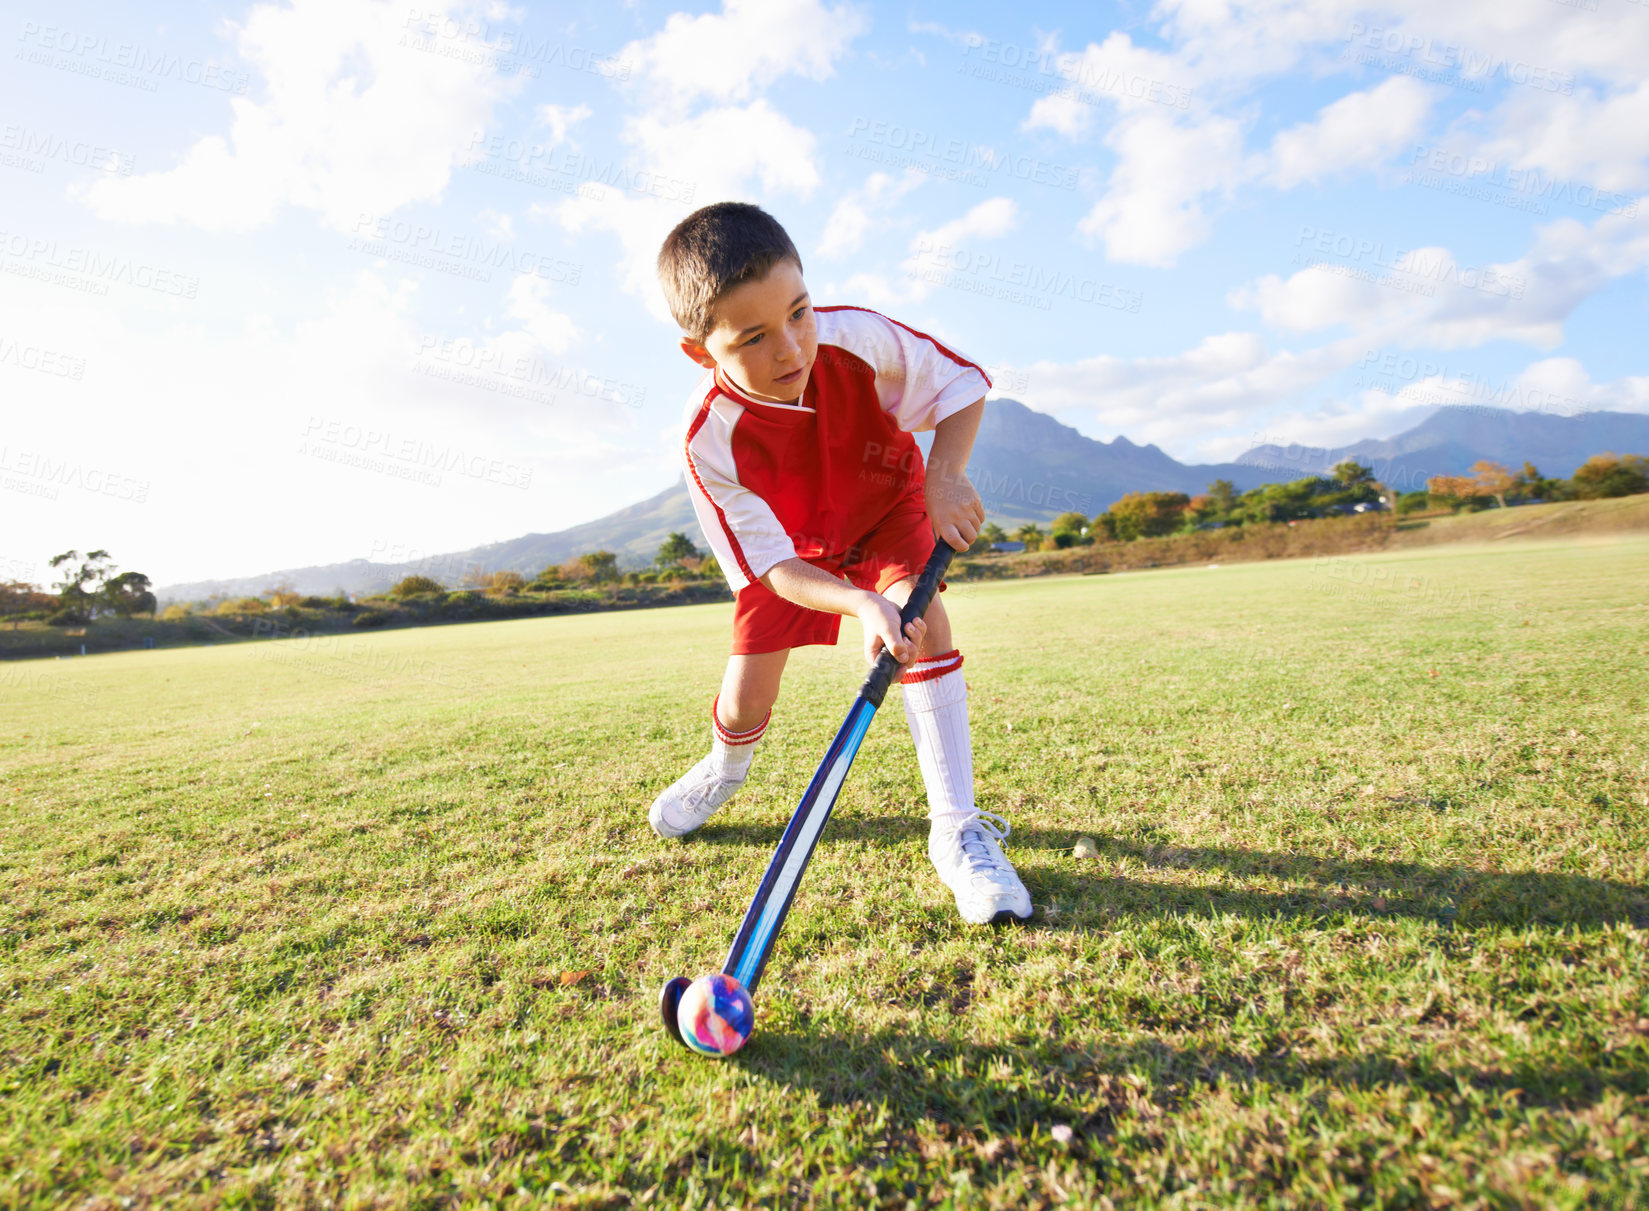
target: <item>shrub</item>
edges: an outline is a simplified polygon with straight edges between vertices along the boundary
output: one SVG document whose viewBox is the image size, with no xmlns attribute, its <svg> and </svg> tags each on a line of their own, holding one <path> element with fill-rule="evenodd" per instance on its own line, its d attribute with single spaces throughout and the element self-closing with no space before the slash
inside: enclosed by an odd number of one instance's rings
<svg viewBox="0 0 1649 1211">
<path fill-rule="evenodd" d="M 525 579 L 520 573 L 512 571 L 496 571 L 487 578 L 487 593 L 493 596 L 512 596 L 518 594 L 525 585 Z"/>
<path fill-rule="evenodd" d="M 1429 494 L 1424 491 L 1415 491 L 1402 494 L 1397 501 L 1396 510 L 1397 514 L 1401 516 L 1424 511 L 1429 505 Z"/>
<path fill-rule="evenodd" d="M 445 586 L 431 578 L 420 575 L 410 575 L 396 583 L 389 591 L 389 595 L 398 599 L 404 599 L 416 595 L 442 593 L 446 592 Z"/>
<path fill-rule="evenodd" d="M 176 621 L 190 617 L 192 610 L 190 605 L 185 603 L 173 603 L 164 610 L 161 616 L 162 620 Z"/>
<path fill-rule="evenodd" d="M 213 612 L 218 615 L 261 614 L 265 612 L 267 605 L 261 598 L 253 597 L 245 597 L 237 599 L 224 601 L 219 603 Z"/>
<path fill-rule="evenodd" d="M 336 607 L 333 601 L 325 598 L 314 596 L 304 596 L 296 604 L 305 609 L 322 610 Z"/>
<path fill-rule="evenodd" d="M 62 627 L 80 625 L 87 620 L 76 611 L 72 609 L 64 608 L 51 613 L 47 616 L 46 621 L 48 625 Z"/>
<path fill-rule="evenodd" d="M 374 610 L 366 610 L 359 613 L 354 619 L 352 625 L 357 628 L 373 628 L 382 626 L 389 621 L 389 615 L 383 612 Z"/>
<path fill-rule="evenodd" d="M 1571 481 L 1579 499 L 1612 498 L 1649 492 L 1649 458 L 1632 455 L 1621 457 L 1611 453 L 1594 456 L 1574 472 Z"/>
</svg>

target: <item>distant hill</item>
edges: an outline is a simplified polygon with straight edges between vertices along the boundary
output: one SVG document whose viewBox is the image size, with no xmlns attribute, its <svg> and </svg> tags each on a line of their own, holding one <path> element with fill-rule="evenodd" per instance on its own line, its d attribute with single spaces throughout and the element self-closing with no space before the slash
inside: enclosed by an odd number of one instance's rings
<svg viewBox="0 0 1649 1211">
<path fill-rule="evenodd" d="M 1428 477 L 1465 472 L 1476 460 L 1492 460 L 1518 471 L 1527 460 L 1549 477 L 1566 478 L 1591 455 L 1609 451 L 1620 453 L 1649 453 L 1649 416 L 1603 411 L 1564 416 L 1481 407 L 1446 406 L 1413 428 L 1387 440 L 1366 440 L 1336 448 L 1266 445 L 1253 448 L 1237 460 L 1245 467 L 1267 469 L 1275 480 L 1325 472 L 1337 463 L 1350 458 L 1370 467 L 1378 480 L 1402 491 L 1422 490 Z"/>
<path fill-rule="evenodd" d="M 1479 459 L 1492 459 L 1517 468 L 1527 459 L 1551 476 L 1567 476 L 1586 458 L 1598 452 L 1649 453 L 1649 417 L 1605 411 L 1563 418 L 1478 407 L 1448 407 L 1392 439 L 1363 441 L 1339 448 L 1258 446 L 1228 464 L 1182 465 L 1154 445 L 1136 445 L 1121 435 L 1108 443 L 1089 438 L 1050 416 L 1009 398 L 988 403 L 969 470 L 991 520 L 1010 529 L 1026 521 L 1046 522 L 1066 510 L 1096 515 L 1128 491 L 1204 491 L 1213 479 L 1230 479 L 1239 490 L 1323 472 L 1349 457 L 1371 466 L 1381 480 L 1404 490 L 1423 485 L 1429 475 L 1463 472 Z M 702 542 L 683 481 L 652 497 L 584 525 L 401 563 L 350 562 L 275 571 L 255 576 L 170 585 L 155 591 L 161 602 L 257 594 L 283 582 L 306 594 L 380 592 L 408 574 L 421 573 L 453 586 L 470 568 L 517 571 L 529 576 L 587 550 L 612 549 L 627 569 L 647 566 L 666 535 L 679 530 Z"/>
</svg>

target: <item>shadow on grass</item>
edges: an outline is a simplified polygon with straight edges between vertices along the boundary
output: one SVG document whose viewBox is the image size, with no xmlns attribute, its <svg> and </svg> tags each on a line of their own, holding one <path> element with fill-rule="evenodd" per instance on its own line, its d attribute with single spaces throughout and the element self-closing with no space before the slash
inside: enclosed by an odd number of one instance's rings
<svg viewBox="0 0 1649 1211">
<path fill-rule="evenodd" d="M 1192 916 L 1229 914 L 1274 918 L 1350 915 L 1421 918 L 1463 926 L 1533 926 L 1593 930 L 1618 922 L 1649 928 L 1649 888 L 1623 882 L 1571 874 L 1509 871 L 1488 872 L 1412 862 L 1209 846 L 1163 846 L 1123 839 L 1098 837 L 1098 856 L 1080 860 L 1070 856 L 1072 832 L 1030 828 L 1013 830 L 1008 856 L 1018 859 L 1035 903 L 1056 909 L 1040 915 L 1040 926 L 1058 928 L 1090 923 L 1096 907 L 1115 914 Z M 909 845 L 925 851 L 927 821 L 908 816 L 870 817 L 833 814 L 820 845 Z M 696 834 L 695 843 L 746 846 L 771 851 L 782 832 L 782 825 L 715 821 Z M 1161 870 L 1189 869 L 1226 875 L 1227 882 L 1189 885 L 1106 874 L 1104 868 L 1124 860 Z M 1298 885 L 1288 892 L 1244 886 L 1243 880 L 1282 879 Z M 1037 864 L 1038 857 L 1060 863 L 1055 867 Z"/>
<path fill-rule="evenodd" d="M 1519 871 L 1488 872 L 1412 862 L 1209 846 L 1159 846 L 1099 837 L 1095 859 L 1066 858 L 1064 868 L 1039 870 L 1033 896 L 1040 904 L 1070 896 L 1081 902 L 1096 898 L 1121 911 L 1256 915 L 1270 917 L 1316 916 L 1345 913 L 1383 917 L 1416 917 L 1465 926 L 1532 926 L 1594 930 L 1614 922 L 1649 927 L 1649 890 L 1634 884 L 1580 875 Z M 1221 873 L 1233 883 L 1191 886 L 1105 875 L 1095 870 L 1122 859 L 1163 870 L 1186 869 Z M 1027 829 L 1021 838 L 1027 850 L 1067 849 L 1067 834 Z M 1240 886 L 1248 879 L 1283 879 L 1302 884 L 1297 891 L 1284 892 Z"/>
<path fill-rule="evenodd" d="M 1148 1131 L 1153 1121 L 1147 1101 L 1163 1112 L 1221 1085 L 1242 1092 L 1262 1085 L 1293 1092 L 1329 1086 L 1343 1091 L 1400 1088 L 1437 1096 L 1433 1106 L 1449 1109 L 1462 1129 L 1485 1122 L 1483 1107 L 1457 1095 L 1467 1089 L 1514 1098 L 1517 1104 L 1575 1108 L 1595 1104 L 1612 1089 L 1636 1098 L 1649 1093 L 1649 1073 L 1626 1057 L 1602 1057 L 1598 1063 L 1541 1064 L 1515 1063 L 1501 1069 L 1436 1065 L 1422 1050 L 1399 1055 L 1361 1052 L 1301 1060 L 1286 1047 L 1253 1057 L 1222 1048 L 1181 1049 L 1156 1041 L 1074 1048 L 1049 1035 L 1012 1037 L 997 1045 L 965 1044 L 889 1032 L 867 1037 L 761 1031 L 734 1063 L 773 1082 L 815 1089 L 823 1105 L 887 1105 L 889 1126 L 909 1132 L 925 1120 L 992 1135 L 1028 1136 L 1062 1122 L 1073 1127 L 1088 1145 L 1112 1135 L 1120 1117 L 1146 1109 L 1137 1126 Z"/>
</svg>

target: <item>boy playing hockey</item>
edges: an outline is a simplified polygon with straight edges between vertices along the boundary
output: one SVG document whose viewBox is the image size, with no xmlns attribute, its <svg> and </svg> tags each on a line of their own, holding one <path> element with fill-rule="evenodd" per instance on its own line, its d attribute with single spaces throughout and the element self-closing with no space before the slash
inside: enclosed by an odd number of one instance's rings
<svg viewBox="0 0 1649 1211">
<path fill-rule="evenodd" d="M 662 836 L 680 837 L 696 829 L 742 785 L 769 718 L 791 647 L 836 643 L 841 615 L 860 620 L 869 661 L 886 646 L 904 666 L 902 696 L 930 803 L 930 858 L 966 920 L 980 924 L 1030 918 L 1030 895 L 1000 848 L 1008 822 L 974 805 L 966 689 L 944 604 L 936 597 L 925 618 L 899 632 L 899 611 L 937 539 L 964 551 L 984 521 L 982 503 L 965 474 L 990 381 L 979 367 L 933 339 L 873 312 L 851 307 L 814 308 L 806 291 L 799 254 L 778 222 L 752 204 L 719 203 L 694 212 L 670 233 L 659 252 L 658 273 L 687 356 L 707 371 L 692 396 L 683 451 L 688 486 L 701 527 L 736 596 L 732 653 L 712 714 L 713 749 L 653 802 L 650 823 Z M 935 430 L 926 471 L 911 432 Z"/>
</svg>

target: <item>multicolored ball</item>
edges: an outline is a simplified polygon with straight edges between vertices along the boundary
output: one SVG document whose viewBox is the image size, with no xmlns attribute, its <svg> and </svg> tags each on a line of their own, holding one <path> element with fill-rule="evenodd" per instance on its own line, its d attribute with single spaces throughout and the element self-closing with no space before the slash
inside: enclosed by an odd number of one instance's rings
<svg viewBox="0 0 1649 1211">
<path fill-rule="evenodd" d="M 751 998 L 738 979 L 730 975 L 715 973 L 697 978 L 681 994 L 677 1014 L 677 1021 L 681 1038 L 693 1050 L 706 1055 L 724 1057 L 734 1054 L 749 1038 L 754 1026 L 754 1007 Z"/>
</svg>

